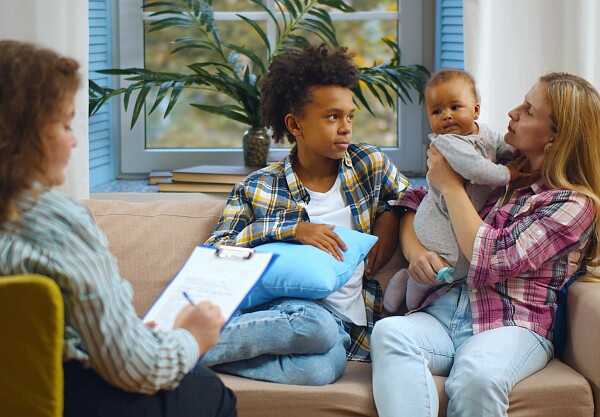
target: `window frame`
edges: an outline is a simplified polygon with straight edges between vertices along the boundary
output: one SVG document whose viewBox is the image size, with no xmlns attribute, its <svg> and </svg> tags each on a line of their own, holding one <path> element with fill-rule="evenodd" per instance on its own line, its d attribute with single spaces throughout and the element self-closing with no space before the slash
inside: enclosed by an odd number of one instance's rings
<svg viewBox="0 0 600 417">
<path fill-rule="evenodd" d="M 228 149 L 147 149 L 145 145 L 145 117 L 141 117 L 132 130 L 130 124 L 133 105 L 125 112 L 121 97 L 113 102 L 117 109 L 114 113 L 117 125 L 116 133 L 118 178 L 132 178 L 141 176 L 155 170 L 170 170 L 203 164 L 226 165 L 243 165 L 242 148 Z M 422 107 L 418 102 L 417 94 L 412 93 L 413 103 L 404 104 L 399 101 L 398 134 L 397 146 L 384 148 L 385 152 L 403 173 L 425 173 L 425 155 L 423 141 L 425 119 Z M 409 0 L 398 0 L 398 12 L 357 12 L 353 14 L 337 12 L 331 13 L 332 19 L 347 20 L 364 20 L 365 16 L 373 18 L 389 18 L 390 13 L 398 16 L 398 40 L 402 53 L 402 64 L 423 63 L 425 52 L 423 13 L 426 8 L 425 2 Z M 143 23 L 144 15 L 141 5 L 141 0 L 119 0 L 117 18 L 118 35 L 114 37 L 115 41 L 113 64 L 120 68 L 144 67 L 144 40 Z M 271 147 L 269 160 L 280 160 L 288 154 L 289 149 Z M 215 19 L 224 20 L 238 19 L 233 12 L 215 12 Z M 267 16 L 265 12 L 253 12 L 246 14 L 251 17 L 259 15 Z M 116 78 L 115 85 L 124 85 L 122 79 Z"/>
</svg>

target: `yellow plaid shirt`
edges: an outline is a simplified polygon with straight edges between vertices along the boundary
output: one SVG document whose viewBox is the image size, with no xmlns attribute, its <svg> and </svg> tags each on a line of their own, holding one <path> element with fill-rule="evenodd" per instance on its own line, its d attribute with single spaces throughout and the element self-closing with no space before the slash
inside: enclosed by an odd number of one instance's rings
<svg viewBox="0 0 600 417">
<path fill-rule="evenodd" d="M 235 185 L 216 228 L 205 244 L 215 246 L 223 244 L 251 247 L 274 241 L 297 242 L 296 233 L 299 222 L 310 220 L 305 208 L 310 200 L 310 196 L 296 175 L 292 167 L 292 162 L 296 155 L 296 146 L 288 156 L 280 162 L 252 173 L 241 182 Z M 363 143 L 350 145 L 344 157 L 340 160 L 339 171 L 343 191 L 352 214 L 356 230 L 369 234 L 376 218 L 385 210 L 392 210 L 387 202 L 399 199 L 408 188 L 408 181 L 384 153 L 376 146 Z M 365 276 L 363 280 L 363 293 L 367 312 L 367 327 L 352 325 L 351 333 L 352 342 L 347 351 L 349 360 L 369 361 L 369 336 L 375 321 L 381 316 L 381 289 L 378 282 Z"/>
</svg>

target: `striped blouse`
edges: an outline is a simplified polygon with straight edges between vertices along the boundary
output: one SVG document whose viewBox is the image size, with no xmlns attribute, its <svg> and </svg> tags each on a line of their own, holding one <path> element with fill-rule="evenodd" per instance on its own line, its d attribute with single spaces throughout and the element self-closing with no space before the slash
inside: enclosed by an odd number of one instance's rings
<svg viewBox="0 0 600 417">
<path fill-rule="evenodd" d="M 0 276 L 28 273 L 38 273 L 51 278 L 59 285 L 64 300 L 65 312 L 64 346 L 63 361 L 77 360 L 97 371 L 106 381 L 127 391 L 148 394 L 164 389 L 174 389 L 188 372 L 195 366 L 199 354 L 197 342 L 187 330 L 181 329 L 161 333 L 148 329 L 136 315 L 132 302 L 132 286 L 120 276 L 116 261 L 107 248 L 106 239 L 85 207 L 52 191 L 44 191 L 36 195 L 29 193 L 18 202 L 18 218 L 8 220 L 0 226 Z"/>
</svg>

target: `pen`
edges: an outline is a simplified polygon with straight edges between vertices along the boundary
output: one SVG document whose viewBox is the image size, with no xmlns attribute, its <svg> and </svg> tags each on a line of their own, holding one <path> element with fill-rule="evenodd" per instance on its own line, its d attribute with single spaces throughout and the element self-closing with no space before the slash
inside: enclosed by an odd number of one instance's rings
<svg viewBox="0 0 600 417">
<path fill-rule="evenodd" d="M 186 291 L 183 291 L 183 295 L 186 299 L 191 305 L 195 305 L 195 303 Z"/>
</svg>

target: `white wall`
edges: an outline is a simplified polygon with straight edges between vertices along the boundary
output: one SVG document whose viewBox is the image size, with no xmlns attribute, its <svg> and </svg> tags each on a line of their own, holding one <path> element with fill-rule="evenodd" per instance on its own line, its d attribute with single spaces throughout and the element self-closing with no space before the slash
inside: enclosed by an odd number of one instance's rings
<svg viewBox="0 0 600 417">
<path fill-rule="evenodd" d="M 500 132 L 506 132 L 508 121 L 507 113 L 522 102 L 526 93 L 542 74 L 552 71 L 566 71 L 581 76 L 600 89 L 600 1 L 593 0 L 464 0 L 465 46 L 465 69 L 473 74 L 477 82 L 482 98 L 480 119 Z"/>
<path fill-rule="evenodd" d="M 59 190 L 76 199 L 87 198 L 89 194 L 89 157 L 88 134 L 88 99 L 87 84 L 89 43 L 88 2 L 81 0 L 0 0 L 0 39 L 13 39 L 34 42 L 76 59 L 81 64 L 81 74 L 84 81 L 81 89 L 76 98 L 76 115 L 72 125 L 78 140 L 78 146 L 74 151 L 66 172 L 66 182 Z"/>
</svg>

